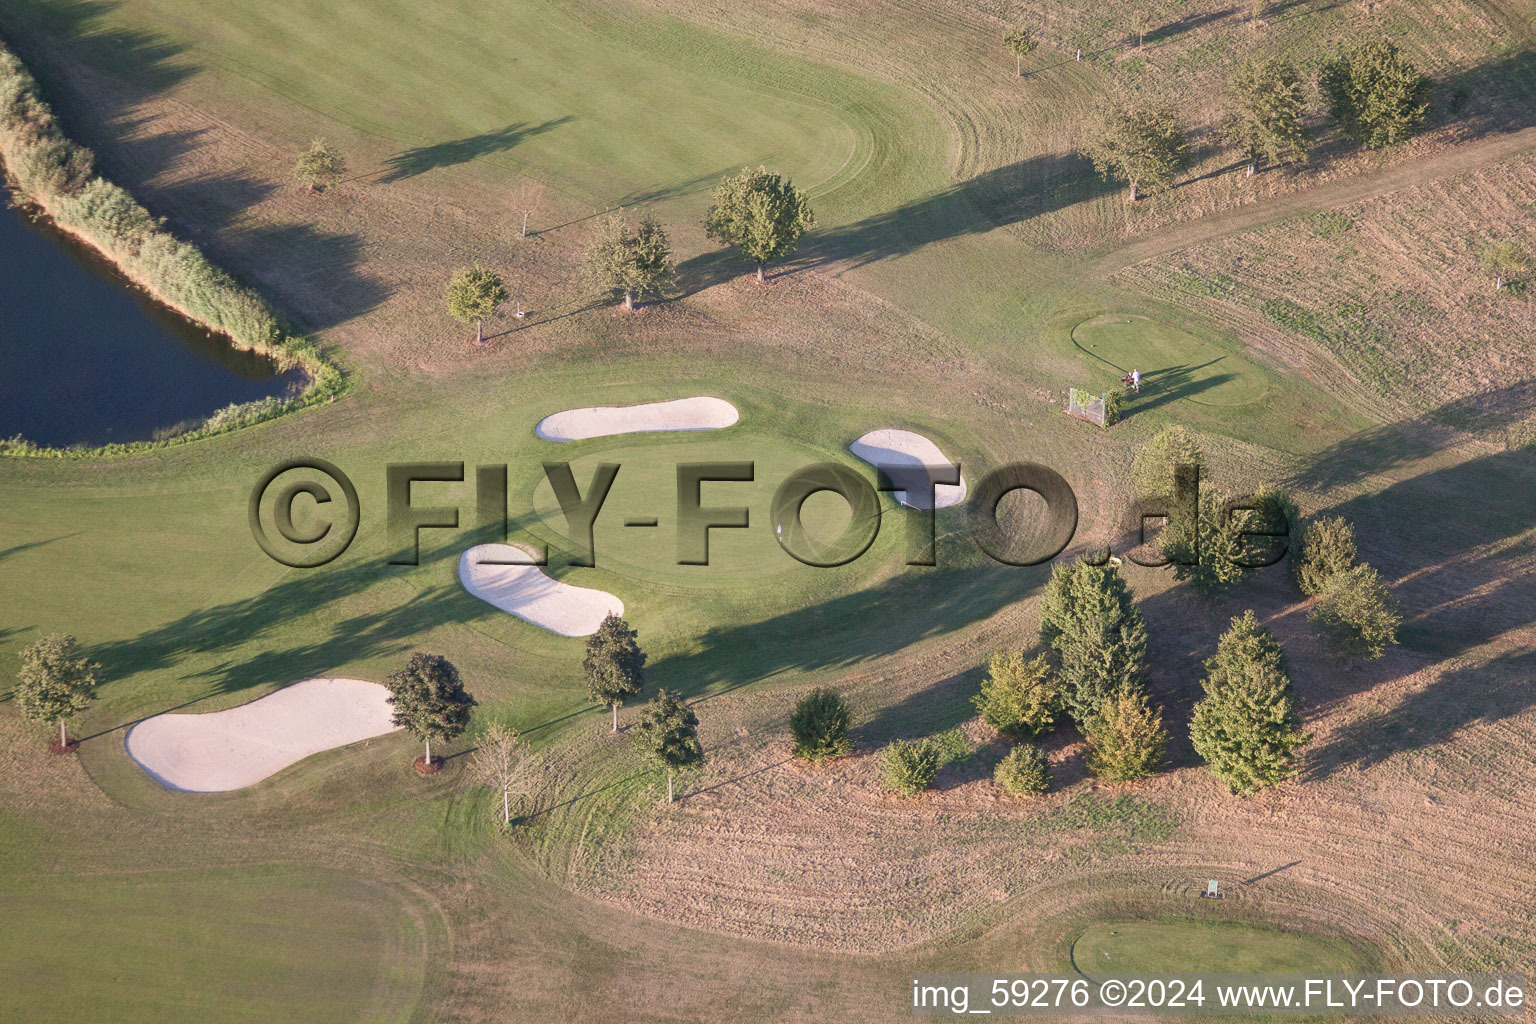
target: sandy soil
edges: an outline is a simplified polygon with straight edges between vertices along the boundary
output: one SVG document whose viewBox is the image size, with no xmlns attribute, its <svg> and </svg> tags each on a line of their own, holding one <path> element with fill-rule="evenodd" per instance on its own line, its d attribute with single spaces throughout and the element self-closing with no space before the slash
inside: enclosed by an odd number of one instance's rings
<svg viewBox="0 0 1536 1024">
<path fill-rule="evenodd" d="M 909 431 L 887 428 L 868 432 L 849 445 L 850 451 L 861 459 L 873 465 L 930 466 L 948 464 L 952 461 L 928 438 Z M 959 485 L 939 484 L 935 486 L 934 508 L 946 508 L 960 503 L 966 498 L 967 488 L 962 475 Z M 907 491 L 894 491 L 896 501 L 914 508 L 928 508 L 925 498 L 909 502 Z"/>
<path fill-rule="evenodd" d="M 568 441 L 628 433 L 680 431 L 719 429 L 736 424 L 740 413 L 731 403 L 719 398 L 699 396 L 671 401 L 627 406 L 593 407 L 568 410 L 553 414 L 541 420 L 534 431 L 542 440 Z"/>
<path fill-rule="evenodd" d="M 625 604 L 617 597 L 604 591 L 574 586 L 548 577 L 540 567 L 527 562 L 537 556 L 521 545 L 485 544 L 470 548 L 460 557 L 459 574 L 462 584 L 473 595 L 532 624 L 564 636 L 578 637 L 595 633 L 608 612 L 622 616 Z M 484 564 L 482 559 L 494 559 L 502 561 L 522 560 L 522 564 Z"/>
<path fill-rule="evenodd" d="M 163 786 L 187 792 L 221 792 L 247 787 L 310 755 L 395 731 L 386 688 L 376 683 L 350 679 L 308 679 L 251 702 L 219 712 L 199 714 L 163 714 L 146 719 L 129 730 L 124 740 L 128 755 Z"/>
</svg>

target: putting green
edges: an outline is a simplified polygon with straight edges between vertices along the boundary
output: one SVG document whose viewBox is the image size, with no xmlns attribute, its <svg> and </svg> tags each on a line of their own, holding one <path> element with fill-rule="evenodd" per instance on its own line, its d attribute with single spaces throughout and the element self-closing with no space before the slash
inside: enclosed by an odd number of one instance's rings
<svg viewBox="0 0 1536 1024">
<path fill-rule="evenodd" d="M 1184 330 L 1144 316 L 1111 312 L 1083 321 L 1072 330 L 1073 343 L 1117 377 L 1136 368 L 1142 372 L 1142 390 L 1133 402 L 1183 399 L 1197 404 L 1219 407 L 1236 407 L 1250 404 L 1264 397 L 1269 388 L 1265 372 L 1248 360 Z"/>
<path fill-rule="evenodd" d="M 1091 976 L 1131 973 L 1156 974 L 1295 972 L 1321 971 L 1347 973 L 1369 968 L 1367 953 L 1343 937 L 1224 922 L 1188 920 L 1154 920 L 1096 923 L 1081 935 L 1072 947 L 1072 962 L 1079 972 Z"/>
</svg>

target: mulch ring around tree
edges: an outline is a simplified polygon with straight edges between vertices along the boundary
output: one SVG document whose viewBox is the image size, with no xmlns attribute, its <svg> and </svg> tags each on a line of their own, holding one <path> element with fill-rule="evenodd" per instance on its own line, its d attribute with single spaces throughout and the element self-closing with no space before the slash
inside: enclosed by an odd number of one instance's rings
<svg viewBox="0 0 1536 1024">
<path fill-rule="evenodd" d="M 414 766 L 416 771 L 419 775 L 426 776 L 434 775 L 440 772 L 445 763 L 444 759 L 435 756 L 429 761 L 424 757 L 415 759 Z"/>
<path fill-rule="evenodd" d="M 80 747 L 81 740 L 71 739 L 66 743 L 61 744 L 59 740 L 54 740 L 50 742 L 48 748 L 50 753 L 56 755 L 61 755 L 74 753 Z"/>
</svg>

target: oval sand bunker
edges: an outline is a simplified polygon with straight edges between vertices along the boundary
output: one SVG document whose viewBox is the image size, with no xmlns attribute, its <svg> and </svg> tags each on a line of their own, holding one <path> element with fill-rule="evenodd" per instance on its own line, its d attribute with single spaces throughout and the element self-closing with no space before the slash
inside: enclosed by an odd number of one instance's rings
<svg viewBox="0 0 1536 1024">
<path fill-rule="evenodd" d="M 221 792 L 248 787 L 313 754 L 395 731 L 386 688 L 376 683 L 350 679 L 309 679 L 245 704 L 218 712 L 162 714 L 146 719 L 131 728 L 124 739 L 128 755 L 164 787 L 190 792 Z"/>
<path fill-rule="evenodd" d="M 551 578 L 538 566 L 531 563 L 538 555 L 521 545 L 485 544 L 470 548 L 460 558 L 459 569 L 461 584 L 474 596 L 537 626 L 564 636 L 577 637 L 595 633 L 608 613 L 623 615 L 623 600 L 605 591 L 574 586 Z"/>
<path fill-rule="evenodd" d="M 722 399 L 701 396 L 670 401 L 629 406 L 590 407 L 563 411 L 546 417 L 538 423 L 534 431 L 539 438 L 552 441 L 569 441 L 629 433 L 707 430 L 729 427 L 739 421 L 739 412 L 732 404 Z"/>
<path fill-rule="evenodd" d="M 951 464 L 951 460 L 947 458 L 931 440 L 919 434 L 903 430 L 886 428 L 868 432 L 850 444 L 849 449 L 855 456 L 872 465 L 927 466 Z M 945 508 L 962 503 L 968 491 L 963 476 L 958 484 L 936 484 L 934 490 L 934 508 Z M 895 500 L 914 508 L 926 508 L 927 504 L 909 501 L 906 491 L 894 491 Z"/>
</svg>

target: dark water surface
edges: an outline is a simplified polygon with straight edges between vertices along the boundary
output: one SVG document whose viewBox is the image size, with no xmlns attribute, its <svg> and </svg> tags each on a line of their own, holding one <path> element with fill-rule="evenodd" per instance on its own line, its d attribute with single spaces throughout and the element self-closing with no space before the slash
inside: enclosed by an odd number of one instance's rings
<svg viewBox="0 0 1536 1024">
<path fill-rule="evenodd" d="M 275 364 L 262 356 L 233 349 L 228 343 L 147 298 L 95 252 L 22 207 L 0 208 L 0 439 L 20 435 L 38 444 L 57 446 L 148 440 L 157 429 L 204 418 L 226 405 L 285 393 L 303 385 L 299 369 L 278 375 Z M 9 207 L 10 194 L 0 185 L 0 206 Z"/>
</svg>

